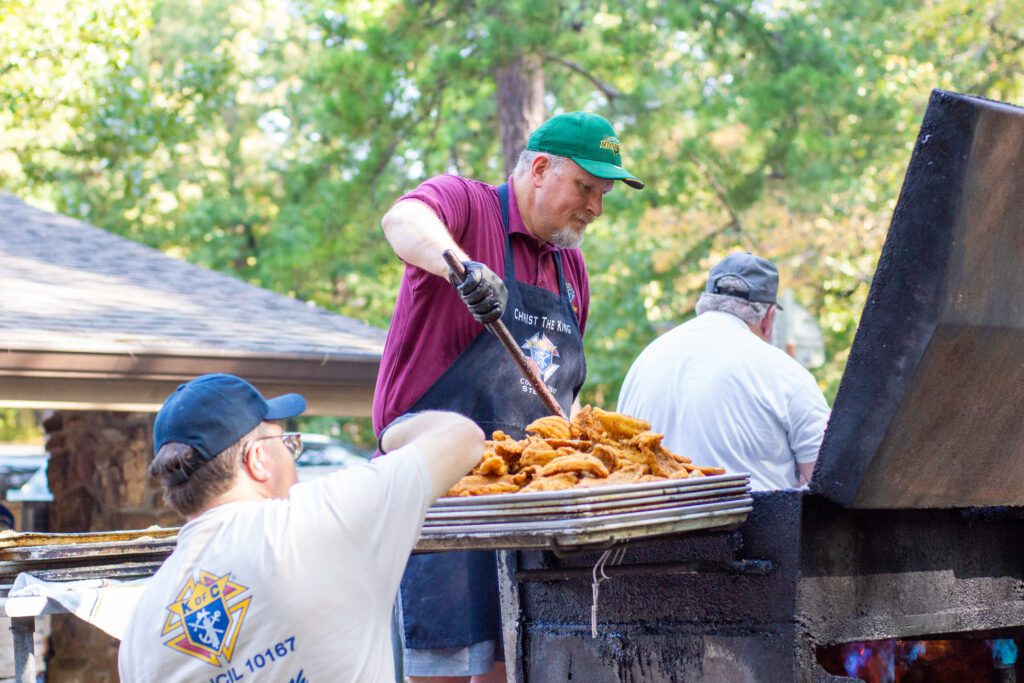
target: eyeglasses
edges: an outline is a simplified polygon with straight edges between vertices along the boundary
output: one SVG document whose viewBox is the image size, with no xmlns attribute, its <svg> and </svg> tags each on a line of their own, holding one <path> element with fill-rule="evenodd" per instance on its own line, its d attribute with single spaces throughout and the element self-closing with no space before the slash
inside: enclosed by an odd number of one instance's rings
<svg viewBox="0 0 1024 683">
<path fill-rule="evenodd" d="M 303 445 L 300 433 L 282 433 L 284 434 L 270 436 L 258 437 L 246 443 L 245 448 L 245 454 L 247 458 L 249 446 L 255 441 L 280 438 L 292 456 L 293 460 L 298 460 L 303 452 Z"/>
</svg>

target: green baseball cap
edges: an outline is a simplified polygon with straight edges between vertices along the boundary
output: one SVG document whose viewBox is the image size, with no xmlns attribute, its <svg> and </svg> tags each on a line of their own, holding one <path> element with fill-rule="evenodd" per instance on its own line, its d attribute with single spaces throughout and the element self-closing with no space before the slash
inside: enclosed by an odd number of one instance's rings
<svg viewBox="0 0 1024 683">
<path fill-rule="evenodd" d="M 571 112 L 550 118 L 532 133 L 526 146 L 527 150 L 547 153 L 570 158 L 582 168 L 597 178 L 619 180 L 636 189 L 644 189 L 644 184 L 621 166 L 620 143 L 610 123 L 599 115 L 587 112 Z"/>
</svg>

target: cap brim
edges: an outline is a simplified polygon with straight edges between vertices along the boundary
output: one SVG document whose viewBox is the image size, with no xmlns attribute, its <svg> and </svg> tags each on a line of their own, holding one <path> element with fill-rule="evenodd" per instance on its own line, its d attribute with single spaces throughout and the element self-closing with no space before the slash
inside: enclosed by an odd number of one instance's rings
<svg viewBox="0 0 1024 683">
<path fill-rule="evenodd" d="M 268 411 L 263 420 L 274 420 L 285 419 L 295 417 L 303 413 L 306 409 L 307 405 L 304 397 L 298 394 L 287 394 L 267 400 Z"/>
<path fill-rule="evenodd" d="M 639 190 L 644 188 L 644 183 L 631 174 L 623 168 L 607 162 L 588 159 L 577 157 L 569 157 L 582 168 L 596 177 L 604 179 L 617 180 L 621 180 L 629 186 Z"/>
</svg>

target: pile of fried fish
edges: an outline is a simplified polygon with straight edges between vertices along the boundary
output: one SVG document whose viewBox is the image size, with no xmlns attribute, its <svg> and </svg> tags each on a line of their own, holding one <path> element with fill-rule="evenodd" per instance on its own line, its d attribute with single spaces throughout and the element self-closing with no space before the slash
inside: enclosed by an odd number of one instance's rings
<svg viewBox="0 0 1024 683">
<path fill-rule="evenodd" d="M 560 490 L 578 487 L 591 487 L 697 477 L 726 473 L 722 468 L 697 466 L 687 457 L 673 453 L 662 446 L 663 435 L 651 431 L 648 422 L 619 413 L 605 411 L 588 405 L 569 421 L 557 416 L 542 417 L 526 427 L 527 438 L 514 440 L 500 430 L 493 433 L 493 439 L 485 442 L 485 450 L 481 462 L 445 494 L 450 497 Z"/>
</svg>

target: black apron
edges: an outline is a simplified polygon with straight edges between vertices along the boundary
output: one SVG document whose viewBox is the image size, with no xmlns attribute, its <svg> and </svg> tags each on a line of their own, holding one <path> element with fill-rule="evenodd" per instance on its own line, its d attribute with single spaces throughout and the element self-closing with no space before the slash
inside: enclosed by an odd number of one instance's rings
<svg viewBox="0 0 1024 683">
<path fill-rule="evenodd" d="M 487 640 L 502 642 L 495 551 L 458 551 L 411 556 L 400 585 L 405 646 L 412 649 L 433 649 L 463 647 Z M 509 294 L 502 320 L 524 353 L 535 361 L 548 387 L 567 415 L 585 378 L 586 371 L 582 339 L 563 272 L 560 252 L 554 252 L 559 293 L 516 281 L 509 232 L 509 191 L 507 183 L 497 188 L 506 238 L 503 280 Z M 410 410 L 414 412 L 433 409 L 454 411 L 475 420 L 489 439 L 494 430 L 501 429 L 514 438 L 523 438 L 525 425 L 550 413 L 495 335 L 483 330 Z"/>
</svg>

